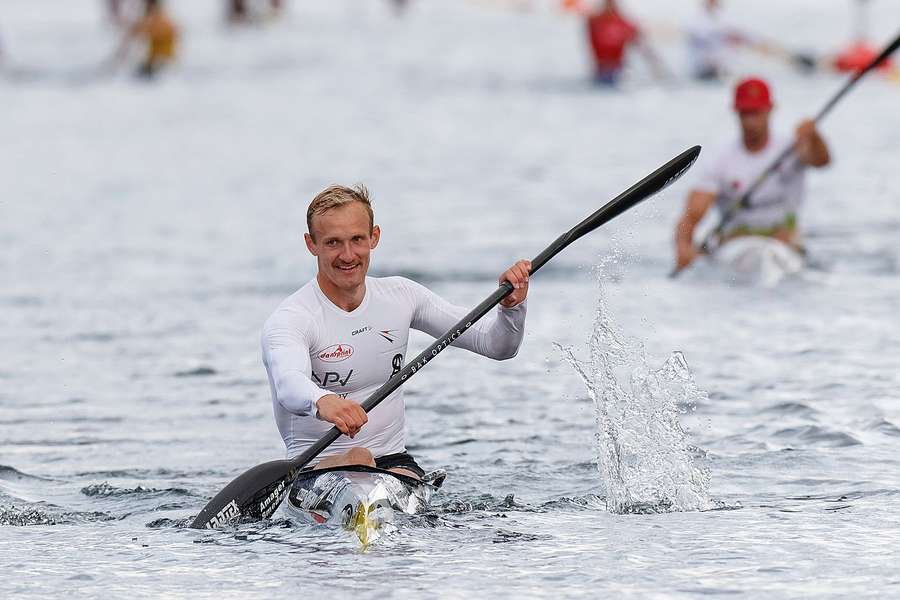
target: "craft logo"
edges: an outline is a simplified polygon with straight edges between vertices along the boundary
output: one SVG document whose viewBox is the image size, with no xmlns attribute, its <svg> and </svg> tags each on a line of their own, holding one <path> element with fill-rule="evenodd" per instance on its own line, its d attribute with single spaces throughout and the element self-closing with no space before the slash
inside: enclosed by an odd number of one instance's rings
<svg viewBox="0 0 900 600">
<path fill-rule="evenodd" d="M 378 332 L 382 337 L 390 343 L 394 343 L 397 338 L 397 330 L 382 330 Z"/>
<path fill-rule="evenodd" d="M 334 344 L 318 354 L 318 359 L 324 362 L 331 363 L 343 361 L 353 355 L 353 347 L 345 344 Z"/>
</svg>

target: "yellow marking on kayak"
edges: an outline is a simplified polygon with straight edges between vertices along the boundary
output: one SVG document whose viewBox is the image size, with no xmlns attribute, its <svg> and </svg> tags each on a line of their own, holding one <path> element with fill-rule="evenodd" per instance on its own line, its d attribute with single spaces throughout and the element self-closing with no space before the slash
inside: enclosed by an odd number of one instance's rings
<svg viewBox="0 0 900 600">
<path fill-rule="evenodd" d="M 364 548 L 374 541 L 378 537 L 377 532 L 379 528 L 379 524 L 373 517 L 374 508 L 361 500 L 357 505 L 351 527 L 355 532 Z"/>
</svg>

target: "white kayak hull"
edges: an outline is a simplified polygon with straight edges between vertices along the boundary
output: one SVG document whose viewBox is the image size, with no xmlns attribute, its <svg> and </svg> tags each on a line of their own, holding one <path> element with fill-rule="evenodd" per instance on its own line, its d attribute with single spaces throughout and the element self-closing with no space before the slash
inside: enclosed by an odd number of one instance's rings
<svg viewBox="0 0 900 600">
<path fill-rule="evenodd" d="M 742 236 L 729 241 L 718 248 L 712 257 L 716 265 L 730 273 L 733 278 L 742 283 L 749 283 L 768 287 L 776 285 L 782 280 L 803 270 L 805 263 L 804 257 L 793 247 L 774 238 L 761 236 Z"/>
<path fill-rule="evenodd" d="M 289 515 L 304 523 L 337 526 L 353 531 L 364 545 L 369 544 L 394 525 L 396 513 L 413 514 L 425 512 L 432 495 L 442 484 L 445 477 L 443 470 L 427 474 L 422 480 L 380 469 L 361 466 L 344 466 L 301 473 L 289 492 L 286 505 Z"/>
</svg>

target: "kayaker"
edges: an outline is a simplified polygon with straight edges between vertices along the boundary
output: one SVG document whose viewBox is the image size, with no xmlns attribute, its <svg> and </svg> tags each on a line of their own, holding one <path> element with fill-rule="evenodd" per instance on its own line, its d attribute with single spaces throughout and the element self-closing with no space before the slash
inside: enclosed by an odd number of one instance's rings
<svg viewBox="0 0 900 600">
<path fill-rule="evenodd" d="M 376 224 L 366 187 L 330 186 L 318 194 L 308 206 L 305 244 L 317 262 L 317 276 L 280 304 L 265 323 L 262 334 L 262 353 L 270 384 L 276 422 L 290 458 L 300 454 L 334 426 L 344 434 L 322 454 L 316 468 L 358 464 L 396 470 L 419 478 L 425 473 L 405 448 L 403 387 L 398 389 L 367 415 L 359 404 L 404 366 L 410 328 L 439 337 L 469 311 L 449 303 L 421 285 L 403 277 L 367 278 L 371 255 L 382 233 Z M 453 345 L 499 360 L 515 357 L 523 338 L 530 262 L 522 260 L 500 275 L 500 281 L 510 281 L 516 288 L 491 315 L 486 316 L 458 339 Z"/>
<path fill-rule="evenodd" d="M 721 14 L 721 4 L 719 0 L 703 0 L 701 10 L 694 18 L 687 28 L 687 53 L 691 77 L 698 80 L 713 81 L 721 80 L 727 73 L 728 51 L 733 47 L 753 44 L 745 32 L 722 20 Z"/>
<path fill-rule="evenodd" d="M 699 252 L 693 241 L 694 230 L 709 209 L 715 204 L 723 214 L 736 204 L 745 191 L 790 143 L 796 143 L 795 151 L 757 190 L 750 199 L 750 206 L 740 210 L 728 221 L 723 233 L 723 241 L 745 235 L 769 236 L 798 248 L 797 214 L 805 195 L 805 171 L 807 167 L 822 168 L 830 163 L 829 149 L 812 120 L 803 120 L 797 126 L 793 140 L 770 135 L 770 116 L 773 105 L 770 87 L 760 78 L 748 78 L 738 83 L 735 89 L 733 107 L 740 122 L 741 138 L 707 162 L 689 195 L 685 210 L 676 228 L 675 234 L 678 271 L 685 268 L 696 258 Z"/>
<path fill-rule="evenodd" d="M 169 63 L 175 58 L 178 31 L 174 23 L 163 7 L 161 0 L 144 0 L 145 10 L 144 15 L 135 23 L 129 27 L 117 53 L 118 60 L 123 60 L 127 54 L 130 47 L 135 40 L 142 39 L 146 42 L 146 52 L 145 57 L 138 69 L 137 75 L 149 78 L 154 76 L 160 68 Z"/>
<path fill-rule="evenodd" d="M 637 47 L 644 55 L 657 77 L 664 77 L 664 70 L 659 59 L 645 42 L 639 29 L 636 24 L 624 17 L 620 10 L 616 0 L 605 0 L 602 9 L 587 16 L 587 31 L 595 66 L 594 75 L 595 82 L 604 86 L 616 86 L 623 67 L 625 52 L 631 46 Z"/>
</svg>

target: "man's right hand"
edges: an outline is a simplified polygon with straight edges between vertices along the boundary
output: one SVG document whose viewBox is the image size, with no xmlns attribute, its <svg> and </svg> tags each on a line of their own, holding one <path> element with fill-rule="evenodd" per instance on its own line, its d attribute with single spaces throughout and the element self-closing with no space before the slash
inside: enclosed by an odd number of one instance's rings
<svg viewBox="0 0 900 600">
<path fill-rule="evenodd" d="M 358 403 L 334 394 L 330 394 L 320 397 L 316 403 L 319 418 L 335 425 L 343 434 L 353 438 L 368 420 L 367 414 Z"/>
<path fill-rule="evenodd" d="M 692 263 L 700 253 L 699 249 L 694 246 L 693 237 L 695 228 L 710 208 L 715 204 L 716 194 L 699 189 L 690 191 L 683 216 L 677 224 L 675 232 L 676 258 L 676 273 L 682 270 Z"/>
<path fill-rule="evenodd" d="M 676 270 L 679 271 L 683 270 L 693 262 L 699 254 L 699 252 L 693 244 L 688 243 L 686 244 L 678 244 L 676 262 Z"/>
</svg>

